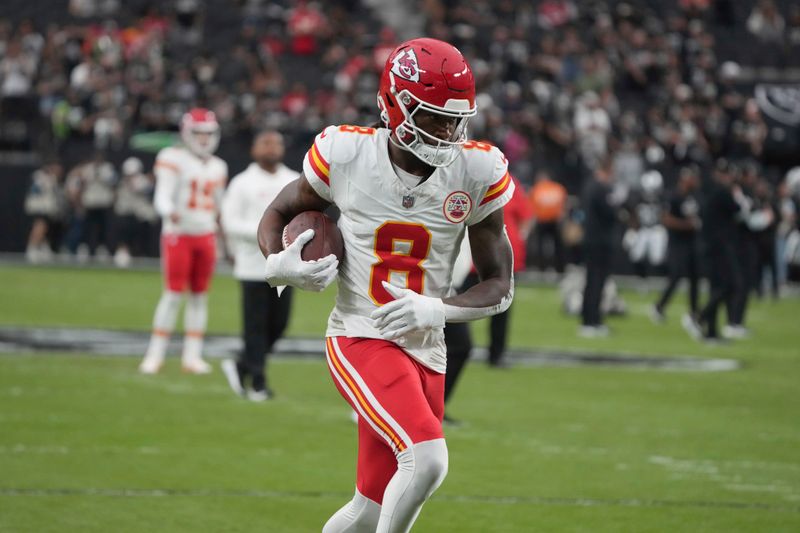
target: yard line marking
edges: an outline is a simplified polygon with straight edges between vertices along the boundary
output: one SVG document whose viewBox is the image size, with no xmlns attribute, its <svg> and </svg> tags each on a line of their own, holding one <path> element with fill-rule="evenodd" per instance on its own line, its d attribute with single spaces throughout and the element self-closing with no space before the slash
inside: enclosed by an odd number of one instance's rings
<svg viewBox="0 0 800 533">
<path fill-rule="evenodd" d="M 435 495 L 431 499 L 446 502 L 506 505 L 570 506 L 579 507 L 645 507 L 704 508 L 744 510 L 748 509 L 775 512 L 800 513 L 800 506 L 788 506 L 771 503 L 703 500 L 668 500 L 636 498 L 603 499 L 599 498 L 516 496 L 454 495 Z M 241 497 L 264 498 L 345 499 L 353 495 L 349 492 L 298 491 L 242 490 L 216 489 L 187 489 L 77 488 L 22 488 L 6 487 L 0 489 L 0 496 L 35 496 L 40 497 L 63 496 L 145 497 Z"/>
</svg>

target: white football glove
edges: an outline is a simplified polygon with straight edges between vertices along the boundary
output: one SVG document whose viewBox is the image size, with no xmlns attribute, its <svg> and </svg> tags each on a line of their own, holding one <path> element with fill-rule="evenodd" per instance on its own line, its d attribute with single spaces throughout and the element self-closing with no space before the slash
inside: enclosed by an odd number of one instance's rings
<svg viewBox="0 0 800 533">
<path fill-rule="evenodd" d="M 269 255 L 266 260 L 266 280 L 272 287 L 276 287 L 281 292 L 282 286 L 289 285 L 303 289 L 320 292 L 330 285 L 336 277 L 339 262 L 336 256 L 332 254 L 314 261 L 302 261 L 301 254 L 303 246 L 313 238 L 315 233 L 313 229 L 309 229 L 298 235 L 292 244 L 279 253 Z"/>
<path fill-rule="evenodd" d="M 421 295 L 409 289 L 396 287 L 383 280 L 383 287 L 396 299 L 383 305 L 371 314 L 375 326 L 386 340 L 395 340 L 413 331 L 427 330 L 444 327 L 445 323 L 445 306 L 441 299 Z"/>
</svg>

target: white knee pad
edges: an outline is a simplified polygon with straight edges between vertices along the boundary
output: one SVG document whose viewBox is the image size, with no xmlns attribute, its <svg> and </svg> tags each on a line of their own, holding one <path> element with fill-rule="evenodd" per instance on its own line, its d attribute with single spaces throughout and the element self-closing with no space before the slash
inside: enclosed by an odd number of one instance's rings
<svg viewBox="0 0 800 533">
<path fill-rule="evenodd" d="M 200 333 L 204 333 L 206 329 L 208 315 L 207 306 L 207 296 L 204 292 L 200 294 L 192 294 L 188 296 L 184 319 L 184 328 L 186 332 Z"/>
<path fill-rule="evenodd" d="M 335 513 L 328 521 L 322 529 L 322 533 L 374 533 L 379 522 L 381 506 L 377 503 L 362 495 L 356 490 L 353 499 Z"/>
<path fill-rule="evenodd" d="M 164 291 L 157 306 L 153 322 L 153 329 L 159 331 L 169 333 L 174 329 L 182 299 L 182 294 L 177 292 L 168 291 Z"/>
<path fill-rule="evenodd" d="M 398 470 L 409 472 L 415 475 L 417 481 L 431 486 L 430 494 L 440 485 L 447 473 L 449 460 L 447 448 L 444 439 L 436 439 L 414 445 L 398 455 Z"/>
<path fill-rule="evenodd" d="M 413 445 L 398 455 L 398 469 L 387 486 L 384 496 L 380 519 L 376 532 L 381 533 L 409 532 L 425 502 L 441 484 L 447 474 L 448 466 L 448 454 L 445 439 L 436 439 Z"/>
</svg>

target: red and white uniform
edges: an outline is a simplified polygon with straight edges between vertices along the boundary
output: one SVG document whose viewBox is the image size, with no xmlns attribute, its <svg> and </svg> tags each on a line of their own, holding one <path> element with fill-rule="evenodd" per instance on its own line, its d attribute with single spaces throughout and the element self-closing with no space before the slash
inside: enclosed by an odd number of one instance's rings
<svg viewBox="0 0 800 533">
<path fill-rule="evenodd" d="M 413 187 L 406 186 L 393 167 L 388 150 L 389 130 L 347 126 L 330 126 L 318 135 L 304 159 L 304 174 L 319 196 L 336 204 L 341 212 L 338 225 L 344 237 L 345 255 L 339 266 L 337 301 L 328 321 L 327 362 L 336 387 L 359 416 L 359 445 L 356 493 L 379 504 L 385 500 L 388 483 L 395 476 L 412 446 L 420 453 L 418 446 L 443 447 L 444 377 L 446 358 L 443 329 L 417 332 L 393 342 L 382 339 L 369 314 L 394 298 L 380 284 L 384 280 L 428 296 L 442 298 L 451 294 L 453 265 L 467 226 L 477 223 L 509 201 L 515 189 L 502 152 L 488 144 L 468 142 L 449 166 L 437 168 L 425 182 Z"/>
<path fill-rule="evenodd" d="M 168 147 L 160 151 L 156 159 L 154 171 L 157 179 L 154 203 L 156 209 L 162 218 L 162 258 L 167 286 L 170 291 L 181 292 L 188 286 L 195 293 L 206 291 L 213 271 L 216 258 L 216 244 L 215 237 L 217 216 L 228 173 L 227 164 L 220 158 L 212 155 L 202 159 L 184 147 Z M 177 220 L 173 220 L 173 215 L 177 215 Z"/>
<path fill-rule="evenodd" d="M 414 187 L 407 187 L 397 176 L 388 154 L 389 130 L 349 126 L 328 126 L 316 139 L 304 160 L 304 174 L 315 191 L 323 198 L 336 204 L 342 213 L 338 223 L 345 241 L 345 255 L 339 269 L 337 302 L 328 322 L 327 336 L 362 337 L 380 339 L 381 335 L 373 326 L 370 314 L 379 306 L 394 299 L 381 285 L 381 280 L 407 287 L 426 296 L 442 298 L 451 294 L 452 267 L 467 226 L 477 223 L 509 201 L 515 187 L 507 169 L 507 161 L 498 149 L 485 143 L 467 142 L 453 163 L 436 169 L 426 181 Z M 418 362 L 435 372 L 444 373 L 446 368 L 446 352 L 442 329 L 409 334 L 397 343 Z"/>
</svg>

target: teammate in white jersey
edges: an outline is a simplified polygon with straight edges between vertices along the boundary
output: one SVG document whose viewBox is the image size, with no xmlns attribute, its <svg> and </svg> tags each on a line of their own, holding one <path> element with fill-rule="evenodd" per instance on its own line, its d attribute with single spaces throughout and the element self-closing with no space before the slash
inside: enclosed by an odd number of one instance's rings
<svg viewBox="0 0 800 533">
<path fill-rule="evenodd" d="M 147 352 L 139 367 L 140 372 L 147 374 L 157 373 L 163 364 L 169 339 L 175 324 L 185 289 L 189 289 L 184 318 L 184 337 L 182 359 L 182 368 L 185 372 L 203 374 L 211 371 L 211 367 L 202 359 L 202 348 L 207 319 L 207 292 L 216 260 L 216 232 L 218 211 L 228 174 L 227 165 L 222 159 L 213 155 L 219 143 L 219 126 L 212 111 L 196 108 L 184 115 L 181 125 L 181 135 L 184 146 L 161 149 L 156 159 L 154 171 L 156 176 L 155 207 L 162 219 L 162 264 L 165 286 L 154 315 L 153 330 Z"/>
<path fill-rule="evenodd" d="M 444 378 L 447 357 L 442 334 L 445 321 L 459 322 L 477 319 L 506 310 L 513 296 L 512 252 L 504 231 L 502 206 L 510 199 L 514 187 L 502 152 L 488 144 L 466 141 L 466 121 L 476 113 L 474 79 L 467 62 L 455 47 L 433 39 L 417 39 L 401 44 L 388 58 L 381 80 L 378 101 L 384 128 L 329 126 L 317 136 L 304 161 L 303 176 L 285 188 L 263 215 L 258 239 L 267 261 L 267 281 L 273 285 L 289 285 L 322 291 L 337 275 L 337 260 L 333 255 L 311 263 L 300 260 L 300 250 L 314 233 L 309 229 L 283 251 L 281 241 L 282 228 L 299 212 L 335 205 L 342 211 L 338 224 L 344 236 L 345 255 L 338 269 L 339 291 L 327 330 L 327 361 L 336 387 L 359 415 L 357 484 L 354 498 L 331 517 L 322 532 L 408 532 L 425 502 L 446 476 L 448 457 L 442 429 Z M 467 226 L 473 259 L 482 281 L 461 295 L 452 296 L 452 268 Z"/>
</svg>

